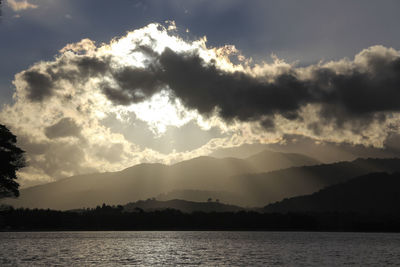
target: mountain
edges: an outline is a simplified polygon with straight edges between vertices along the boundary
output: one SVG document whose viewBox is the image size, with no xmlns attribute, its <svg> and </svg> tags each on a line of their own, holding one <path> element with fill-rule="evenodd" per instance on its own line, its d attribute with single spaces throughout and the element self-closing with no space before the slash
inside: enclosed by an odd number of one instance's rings
<svg viewBox="0 0 400 267">
<path fill-rule="evenodd" d="M 225 204 L 213 201 L 207 202 L 196 202 L 176 199 L 164 201 L 160 201 L 153 199 L 149 199 L 144 201 L 142 200 L 124 205 L 124 211 L 130 212 L 134 212 L 139 210 L 150 211 L 168 209 L 174 209 L 179 210 L 186 213 L 190 213 L 198 211 L 205 212 L 236 212 L 244 209 L 237 206 Z"/>
<path fill-rule="evenodd" d="M 247 158 L 246 159 L 247 162 L 256 168 L 265 172 L 271 171 L 273 170 L 284 169 L 297 166 L 310 166 L 314 165 L 321 164 L 321 162 L 317 160 L 307 156 L 301 154 L 293 153 L 289 153 L 275 152 L 267 150 L 258 153 Z"/>
<path fill-rule="evenodd" d="M 163 193 L 155 197 L 157 200 L 164 201 L 174 199 L 183 199 L 189 201 L 198 202 L 202 202 L 206 201 L 210 198 L 213 200 L 218 200 L 225 203 L 245 203 L 246 199 L 245 197 L 236 193 L 226 191 L 222 191 L 200 190 L 187 189 L 185 190 L 174 190 L 169 192 Z"/>
<path fill-rule="evenodd" d="M 271 203 L 287 198 L 302 195 L 310 194 L 328 186 L 346 181 L 352 178 L 374 172 L 400 172 L 400 159 L 357 159 L 350 162 L 341 162 L 330 164 L 324 164 L 313 166 L 294 167 L 282 170 L 256 174 L 247 174 L 231 177 L 226 190 L 234 192 L 247 197 L 247 203 L 241 203 L 242 206 L 253 206 Z"/>
<path fill-rule="evenodd" d="M 358 177 L 342 183 L 330 186 L 310 195 L 296 197 L 288 199 L 275 203 L 269 205 L 264 208 L 264 212 L 277 212 L 281 213 L 294 212 L 351 212 L 377 214 L 387 213 L 400 214 L 400 173 L 386 174 L 388 173 L 372 173 L 367 175 Z"/>
<path fill-rule="evenodd" d="M 152 197 L 175 190 L 185 190 L 190 189 L 210 191 L 231 191 L 237 187 L 229 185 L 232 181 L 229 177 L 245 174 L 276 170 L 293 162 L 291 166 L 301 166 L 310 164 L 310 159 L 299 155 L 288 154 L 288 160 L 285 153 L 265 152 L 246 159 L 227 158 L 219 159 L 208 157 L 200 157 L 182 162 L 169 166 L 161 164 L 140 164 L 118 172 L 113 172 L 83 175 L 70 177 L 53 182 L 20 190 L 20 197 L 16 199 L 7 199 L 3 202 L 19 207 L 61 209 L 61 210 L 91 207 L 104 203 L 111 205 L 122 204 Z M 261 163 L 273 157 L 267 155 L 271 155 L 282 160 L 284 164 L 271 165 L 267 162 Z M 247 204 L 241 202 L 231 204 Z"/>
</svg>

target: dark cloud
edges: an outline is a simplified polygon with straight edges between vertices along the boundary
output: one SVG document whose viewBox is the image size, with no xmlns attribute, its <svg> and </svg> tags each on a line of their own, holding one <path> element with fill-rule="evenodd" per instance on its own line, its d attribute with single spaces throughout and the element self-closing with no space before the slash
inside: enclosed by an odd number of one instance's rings
<svg viewBox="0 0 400 267">
<path fill-rule="evenodd" d="M 372 118 L 383 121 L 385 118 L 384 114 L 375 114 L 379 112 L 394 111 L 400 111 L 400 102 L 395 100 L 400 97 L 400 57 L 394 58 L 385 57 L 379 54 L 368 54 L 366 63 L 369 72 L 362 72 L 357 69 L 345 74 L 336 74 L 331 70 L 326 68 L 320 69 L 314 72 L 314 80 L 310 81 L 316 95 L 316 100 L 324 104 L 323 109 L 321 113 L 325 118 L 338 120 L 339 124 L 345 119 L 350 117 L 361 117 Z"/>
<path fill-rule="evenodd" d="M 260 121 L 260 125 L 265 129 L 270 130 L 268 131 L 273 131 L 275 127 L 275 123 L 273 119 L 271 118 L 265 118 Z"/>
<path fill-rule="evenodd" d="M 61 80 L 65 80 L 69 82 L 74 86 L 79 86 L 79 83 L 87 82 L 90 78 L 102 76 L 108 71 L 110 71 L 110 57 L 77 56 L 71 60 L 64 58 L 58 60 L 47 65 L 45 69 L 45 74 L 36 69 L 32 69 L 23 73 L 22 79 L 27 83 L 27 95 L 29 100 L 33 102 L 40 102 L 53 95 L 55 90 L 57 89 L 57 82 Z"/>
<path fill-rule="evenodd" d="M 287 114 L 299 108 L 307 95 L 308 88 L 298 81 L 293 75 L 289 73 L 279 76 L 274 83 L 267 83 L 240 72 L 229 73 L 221 71 L 213 64 L 206 64 L 197 54 L 178 54 L 167 48 L 160 56 L 159 61 L 162 67 L 160 78 L 164 83 L 170 87 L 175 95 L 182 100 L 183 103 L 190 108 L 197 109 L 200 113 L 207 114 L 218 108 L 221 116 L 226 119 L 230 120 L 235 118 L 244 121 L 253 120 L 257 120 L 262 116 L 278 113 Z"/>
<path fill-rule="evenodd" d="M 57 61 L 52 63 L 47 66 L 46 71 L 49 75 L 53 82 L 61 80 L 66 80 L 75 85 L 79 83 L 85 82 L 90 78 L 94 77 L 98 77 L 107 73 L 111 68 L 110 63 L 110 57 L 106 57 L 84 56 L 80 55 L 70 60 L 67 58 L 62 58 Z M 76 68 L 63 68 L 67 66 Z"/>
<path fill-rule="evenodd" d="M 45 135 L 50 139 L 52 139 L 64 137 L 80 137 L 81 133 L 81 129 L 72 118 L 69 118 L 65 117 L 60 120 L 55 124 L 51 126 L 45 128 Z"/>
<path fill-rule="evenodd" d="M 100 58 L 85 56 L 81 57 L 79 57 L 75 62 L 78 67 L 81 77 L 90 77 L 97 76 L 101 74 L 105 74 L 109 67 L 110 61 L 109 63 L 109 58 Z"/>
<path fill-rule="evenodd" d="M 338 73 L 333 69 L 326 67 L 316 67 L 311 72 L 311 78 L 305 79 L 300 79 L 298 70 L 293 69 L 275 77 L 273 82 L 267 82 L 264 77 L 254 77 L 241 72 L 228 73 L 217 68 L 213 62 L 207 64 L 195 53 L 177 53 L 168 48 L 161 54 L 155 58 L 153 63 L 146 68 L 137 69 L 133 68 L 127 68 L 113 74 L 119 86 L 112 91 L 105 89 L 105 93 L 110 99 L 119 104 L 126 104 L 138 102 L 151 96 L 166 86 L 170 88 L 174 96 L 179 98 L 185 106 L 206 115 L 217 109 L 220 116 L 228 121 L 235 119 L 242 121 L 264 121 L 263 125 L 270 129 L 273 124 L 264 118 L 279 114 L 290 120 L 299 119 L 298 110 L 307 104 L 321 104 L 320 115 L 324 122 L 333 122 L 340 127 L 345 121 L 352 120 L 361 121 L 360 125 L 372 120 L 385 121 L 385 116 L 383 112 L 400 111 L 400 58 L 381 53 L 377 50 L 387 48 L 377 47 L 376 51 L 372 50 L 362 55 L 365 61 L 364 70 L 359 66 L 351 69 L 344 74 Z M 316 125 L 309 125 L 317 131 Z"/>
<path fill-rule="evenodd" d="M 277 77 L 275 83 L 267 83 L 262 80 L 250 76 L 242 72 L 229 73 L 220 70 L 213 64 L 206 64 L 196 53 L 177 53 L 168 48 L 156 58 L 154 64 L 150 64 L 148 68 L 141 69 L 127 68 L 113 75 L 120 87 L 114 90 L 110 100 L 126 104 L 148 98 L 166 86 L 170 88 L 174 96 L 179 98 L 186 107 L 197 110 L 201 113 L 207 115 L 218 109 L 221 117 L 227 120 L 238 119 L 242 121 L 257 120 L 263 116 L 279 113 L 290 118 L 296 118 L 296 112 L 302 104 L 306 103 L 309 89 L 306 85 L 298 80 L 291 72 Z M 105 90 L 106 95 L 110 96 L 110 90 Z"/>
<path fill-rule="evenodd" d="M 103 93 L 106 97 L 114 103 L 118 105 L 128 105 L 135 101 L 135 96 L 131 95 L 130 91 L 127 92 L 113 88 L 109 84 L 105 83 L 101 85 Z"/>
<path fill-rule="evenodd" d="M 156 77 L 155 70 L 151 67 L 144 69 L 128 67 L 119 71 L 115 71 L 113 74 L 115 80 L 118 84 L 119 88 L 114 88 L 107 83 L 103 83 L 102 86 L 103 93 L 112 101 L 117 104 L 124 105 L 141 102 L 150 97 L 161 89 L 161 85 L 163 85 Z M 121 88 L 128 88 L 128 90 L 121 90 Z"/>
<path fill-rule="evenodd" d="M 49 76 L 33 70 L 29 70 L 31 71 L 26 71 L 23 75 L 23 77 L 27 84 L 28 98 L 32 101 L 39 102 L 52 95 L 52 92 L 54 84 Z"/>
</svg>

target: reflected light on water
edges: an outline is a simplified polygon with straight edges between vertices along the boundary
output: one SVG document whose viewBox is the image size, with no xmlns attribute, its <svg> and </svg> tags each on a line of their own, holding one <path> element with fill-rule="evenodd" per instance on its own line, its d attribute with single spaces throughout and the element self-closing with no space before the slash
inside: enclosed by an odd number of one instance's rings
<svg viewBox="0 0 400 267">
<path fill-rule="evenodd" d="M 160 232 L 148 232 L 70 232 L 0 233 L 0 266 L 7 266 L 67 265 L 78 266 L 114 266 L 139 265 L 150 266 L 181 265 L 224 266 L 291 266 L 295 265 L 310 266 L 335 266 L 351 264 L 366 266 L 400 265 L 400 234 L 364 233 L 276 232 L 176 232 L 172 231 Z"/>
</svg>

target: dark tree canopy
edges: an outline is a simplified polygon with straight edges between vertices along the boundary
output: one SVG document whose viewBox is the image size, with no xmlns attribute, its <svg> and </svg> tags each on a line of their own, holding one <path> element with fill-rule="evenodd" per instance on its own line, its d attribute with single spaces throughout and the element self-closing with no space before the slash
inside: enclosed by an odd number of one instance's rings
<svg viewBox="0 0 400 267">
<path fill-rule="evenodd" d="M 18 191 L 19 184 L 15 181 L 17 178 L 16 171 L 26 166 L 26 163 L 23 150 L 16 146 L 16 136 L 4 125 L 0 124 L 0 198 L 5 197 L 19 196 L 19 189 Z"/>
</svg>

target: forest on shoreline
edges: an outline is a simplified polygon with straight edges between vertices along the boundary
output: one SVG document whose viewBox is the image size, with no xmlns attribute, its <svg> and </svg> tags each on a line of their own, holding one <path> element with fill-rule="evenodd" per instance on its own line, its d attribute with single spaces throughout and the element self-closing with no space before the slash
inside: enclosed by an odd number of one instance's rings
<svg viewBox="0 0 400 267">
<path fill-rule="evenodd" d="M 400 232 L 400 215 L 388 214 L 367 214 L 348 212 L 292 213 L 265 213 L 254 211 L 222 212 L 200 212 L 184 213 L 178 210 L 170 209 L 151 211 L 145 211 L 138 209 L 133 212 L 124 212 L 122 206 L 113 206 L 103 205 L 96 208 L 77 211 L 62 211 L 39 209 L 8 208 L 0 211 L 0 231 L 86 231 L 109 230 L 219 230 L 272 231 L 351 231 L 374 232 Z"/>
</svg>

